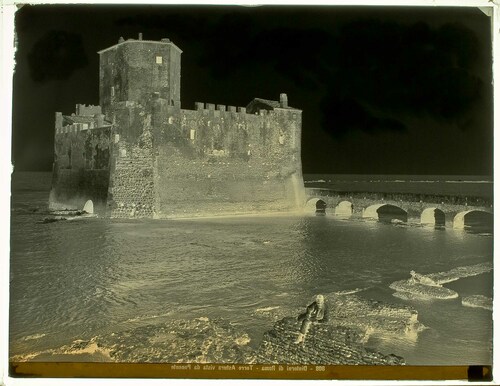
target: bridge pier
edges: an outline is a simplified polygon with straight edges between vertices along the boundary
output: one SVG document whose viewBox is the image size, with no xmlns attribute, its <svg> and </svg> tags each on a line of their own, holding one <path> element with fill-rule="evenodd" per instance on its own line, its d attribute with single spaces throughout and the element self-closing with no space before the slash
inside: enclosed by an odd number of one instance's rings
<svg viewBox="0 0 500 386">
<path fill-rule="evenodd" d="M 354 206 L 352 202 L 348 201 L 341 201 L 335 208 L 335 214 L 336 216 L 349 217 L 353 214 Z"/>
<path fill-rule="evenodd" d="M 424 225 L 437 225 L 444 226 L 445 224 L 445 214 L 442 210 L 432 207 L 430 208 L 426 208 L 422 213 L 420 222 Z"/>
</svg>

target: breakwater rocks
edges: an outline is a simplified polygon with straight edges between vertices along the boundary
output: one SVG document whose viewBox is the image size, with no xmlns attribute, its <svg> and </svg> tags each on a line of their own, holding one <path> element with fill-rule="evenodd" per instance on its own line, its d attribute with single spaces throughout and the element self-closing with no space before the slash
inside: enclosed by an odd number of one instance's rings
<svg viewBox="0 0 500 386">
<path fill-rule="evenodd" d="M 403 337 L 409 341 L 416 341 L 419 332 L 427 328 L 418 321 L 418 312 L 409 306 L 400 304 L 391 304 L 374 300 L 368 300 L 348 292 L 344 293 L 334 292 L 325 296 L 326 300 L 327 318 L 323 323 L 333 328 L 338 327 L 345 327 L 353 329 L 360 332 L 363 336 L 363 341 L 367 341 L 371 335 L 376 334 L 387 336 L 394 336 Z M 302 308 L 287 308 L 279 306 L 271 306 L 256 310 L 254 317 L 264 317 L 272 320 L 276 322 L 292 315 L 298 315 L 305 310 Z"/>
<path fill-rule="evenodd" d="M 418 320 L 418 313 L 409 306 L 389 304 L 373 300 L 367 300 L 350 293 L 343 294 L 333 293 L 325 296 L 326 317 L 322 321 L 311 323 L 303 343 L 296 343 L 302 324 L 297 317 L 286 316 L 277 320 L 271 330 L 265 333 L 263 339 L 255 353 L 254 363 L 293 364 L 333 364 L 400 365 L 405 364 L 404 359 L 393 354 L 388 355 L 366 349 L 364 345 L 371 335 L 376 335 L 404 337 L 409 341 L 416 341 L 419 332 L 426 328 Z M 268 307 L 258 314 L 273 318 L 280 317 L 287 311 L 280 307 Z M 296 309 L 288 314 L 298 315 L 305 310 Z"/>
<path fill-rule="evenodd" d="M 266 332 L 260 345 L 255 354 L 255 360 L 251 363 L 294 364 L 367 365 L 405 365 L 404 359 L 393 354 L 387 355 L 378 352 L 365 349 L 363 344 L 364 340 L 364 334 L 354 329 L 346 327 L 333 326 L 325 323 L 312 323 L 303 343 L 296 343 L 297 334 L 301 327 L 301 323 L 295 317 L 287 317 L 277 322 L 270 331 Z"/>
<path fill-rule="evenodd" d="M 265 333 L 262 341 L 257 349 L 253 363 L 292 364 L 324 364 L 343 365 L 347 364 L 370 365 L 405 365 L 404 359 L 394 354 L 388 355 L 366 349 L 364 345 L 372 335 L 394 336 L 402 337 L 411 342 L 416 342 L 419 332 L 426 328 L 418 320 L 418 313 L 409 306 L 389 304 L 373 300 L 363 299 L 353 294 L 343 294 L 333 293 L 326 296 L 326 316 L 324 321 L 311 323 L 303 343 L 296 343 L 302 324 L 297 318 L 288 316 L 276 321 L 272 329 Z M 268 307 L 265 313 L 267 317 L 282 316 L 285 310 L 280 307 Z M 288 313 L 298 315 L 303 309 Z"/>
</svg>

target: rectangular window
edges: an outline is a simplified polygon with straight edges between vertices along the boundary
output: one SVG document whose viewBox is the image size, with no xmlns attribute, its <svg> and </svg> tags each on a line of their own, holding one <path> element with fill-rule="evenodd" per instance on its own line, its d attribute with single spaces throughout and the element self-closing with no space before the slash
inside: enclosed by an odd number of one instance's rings
<svg viewBox="0 0 500 386">
<path fill-rule="evenodd" d="M 113 86 L 111 88 L 111 96 L 114 96 L 115 94 L 115 90 Z"/>
<path fill-rule="evenodd" d="M 192 129 L 190 131 L 190 139 L 193 140 L 195 139 L 195 131 L 196 130 Z"/>
<path fill-rule="evenodd" d="M 160 56 L 156 56 L 156 64 L 162 64 L 162 57 Z"/>
</svg>

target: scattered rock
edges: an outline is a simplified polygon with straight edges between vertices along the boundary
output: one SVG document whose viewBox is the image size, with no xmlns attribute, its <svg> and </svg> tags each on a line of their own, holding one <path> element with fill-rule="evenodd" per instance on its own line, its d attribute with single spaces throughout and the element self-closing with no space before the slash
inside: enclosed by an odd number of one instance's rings
<svg viewBox="0 0 500 386">
<path fill-rule="evenodd" d="M 389 287 L 399 292 L 394 295 L 397 297 L 411 299 L 417 298 L 424 299 L 450 299 L 459 297 L 458 293 L 450 289 L 442 287 L 442 284 L 458 280 L 462 278 L 479 275 L 491 271 L 493 268 L 491 263 L 487 262 L 468 266 L 460 266 L 444 272 L 431 273 L 425 275 L 419 274 L 414 271 L 410 272 L 411 277 L 406 280 L 402 280 L 391 283 Z"/>
<path fill-rule="evenodd" d="M 458 280 L 459 279 L 482 274 L 490 271 L 494 268 L 491 262 L 487 262 L 468 266 L 462 266 L 451 269 L 450 271 L 434 273 L 426 275 L 428 277 L 439 284 L 442 284 Z"/>
<path fill-rule="evenodd" d="M 447 288 L 439 286 L 422 284 L 417 282 L 413 282 L 411 278 L 407 280 L 398 281 L 391 283 L 389 287 L 399 292 L 403 292 L 412 294 L 421 299 L 451 299 L 456 298 L 459 296 L 457 292 Z"/>
<path fill-rule="evenodd" d="M 484 309 L 492 311 L 493 309 L 493 299 L 482 295 L 470 295 L 472 296 L 463 297 L 462 300 L 462 305 L 467 307 L 480 308 L 484 308 Z"/>
<path fill-rule="evenodd" d="M 43 219 L 40 223 L 41 223 L 45 224 L 50 223 L 67 220 L 67 218 L 65 217 L 60 216 L 56 216 L 54 217 L 47 217 Z"/>
</svg>

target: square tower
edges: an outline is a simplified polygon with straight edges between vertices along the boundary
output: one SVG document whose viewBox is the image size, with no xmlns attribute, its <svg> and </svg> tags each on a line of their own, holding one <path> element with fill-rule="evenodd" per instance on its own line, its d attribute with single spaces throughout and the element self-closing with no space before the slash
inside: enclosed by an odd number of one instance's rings
<svg viewBox="0 0 500 386">
<path fill-rule="evenodd" d="M 104 113 L 109 120 L 113 112 L 115 103 L 130 101 L 146 105 L 151 98 L 153 94 L 168 101 L 168 104 L 180 107 L 180 90 L 181 50 L 167 38 L 156 41 L 142 40 L 142 34 L 139 34 L 139 39 L 131 39 L 125 40 L 121 37 L 117 44 L 98 52 L 100 56 L 100 70 L 99 74 L 100 84 L 100 104 Z"/>
</svg>

